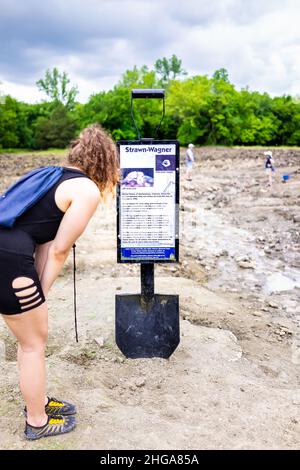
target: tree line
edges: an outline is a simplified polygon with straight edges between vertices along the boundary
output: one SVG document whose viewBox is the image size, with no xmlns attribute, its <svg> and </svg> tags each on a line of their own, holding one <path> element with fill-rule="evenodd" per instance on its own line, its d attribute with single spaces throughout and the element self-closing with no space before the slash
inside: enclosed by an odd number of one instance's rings
<svg viewBox="0 0 300 470">
<path fill-rule="evenodd" d="M 157 60 L 152 69 L 146 66 L 136 67 L 125 72 L 118 83 L 110 90 L 93 94 L 85 104 L 76 101 L 78 91 L 76 87 L 71 85 L 68 75 L 60 72 L 55 68 L 46 72 L 45 77 L 37 82 L 37 86 L 47 95 L 47 100 L 34 104 L 22 102 L 10 96 L 0 96 L 0 149 L 15 148 L 34 149 L 63 148 L 85 127 L 97 121 L 110 132 L 114 139 L 136 139 L 136 133 L 130 114 L 130 94 L 132 88 L 166 88 L 166 115 L 157 137 L 164 139 L 179 139 L 183 146 L 191 142 L 200 145 L 300 145 L 300 103 L 298 99 L 288 95 L 273 97 L 266 93 L 251 91 L 247 88 L 237 90 L 231 82 L 225 69 L 218 69 L 211 78 L 205 75 L 187 76 L 180 60 L 174 55 L 169 59 L 165 58 Z M 136 100 L 135 105 L 135 117 L 142 136 L 152 137 L 161 114 L 161 103 L 157 100 Z"/>
</svg>

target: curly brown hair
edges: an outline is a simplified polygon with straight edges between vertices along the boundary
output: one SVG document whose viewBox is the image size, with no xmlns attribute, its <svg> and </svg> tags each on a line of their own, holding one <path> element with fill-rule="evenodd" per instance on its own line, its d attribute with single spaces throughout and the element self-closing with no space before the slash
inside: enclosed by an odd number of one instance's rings
<svg viewBox="0 0 300 470">
<path fill-rule="evenodd" d="M 108 192 L 114 193 L 115 187 L 119 179 L 120 174 L 119 163 L 116 147 L 113 141 L 106 131 L 98 124 L 93 124 L 82 131 L 77 139 L 71 142 L 71 147 L 67 159 L 68 163 L 84 171 L 97 185 L 102 195 Z"/>
</svg>

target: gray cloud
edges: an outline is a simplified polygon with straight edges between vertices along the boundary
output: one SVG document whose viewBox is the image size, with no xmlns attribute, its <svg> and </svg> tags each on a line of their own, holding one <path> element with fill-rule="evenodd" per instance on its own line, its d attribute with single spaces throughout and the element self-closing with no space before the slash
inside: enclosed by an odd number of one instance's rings
<svg viewBox="0 0 300 470">
<path fill-rule="evenodd" d="M 183 61 L 183 65 L 189 73 L 211 73 L 219 67 L 228 68 L 231 79 L 239 86 L 247 86 L 275 93 L 294 93 L 296 85 L 300 83 L 299 44 L 299 16 L 297 0 L 286 0 L 284 4 L 278 0 L 198 0 L 56 0 L 47 3 L 36 0 L 0 0 L 0 80 L 16 86 L 26 85 L 34 87 L 35 81 L 43 75 L 46 69 L 57 66 L 68 72 L 72 80 L 79 84 L 82 99 L 86 99 L 89 93 L 113 85 L 124 71 L 134 65 L 151 64 L 158 58 L 176 53 Z"/>
<path fill-rule="evenodd" d="M 161 22 L 157 17 L 157 2 L 147 1 L 102 1 L 88 0 L 84 2 L 76 0 L 60 1 L 55 0 L 51 2 L 44 3 L 33 0 L 28 0 L 24 2 L 2 0 L 1 9 L 0 32 L 0 42 L 2 46 L 0 52 L 1 75 L 6 79 L 22 82 L 30 80 L 47 67 L 55 66 L 53 59 L 59 57 L 67 59 L 73 55 L 84 58 L 94 56 L 93 60 L 83 66 L 83 76 L 90 70 L 91 75 L 98 73 L 103 74 L 103 65 L 107 62 L 107 69 L 115 68 L 118 72 L 118 63 L 126 61 L 126 57 L 111 57 L 111 51 L 118 51 L 121 43 L 128 44 L 128 49 L 135 51 L 135 57 L 143 56 L 147 62 L 152 54 L 148 51 L 160 50 L 169 40 L 172 29 L 171 22 L 166 15 L 163 28 Z M 22 70 L 22 77 L 17 71 Z"/>
</svg>

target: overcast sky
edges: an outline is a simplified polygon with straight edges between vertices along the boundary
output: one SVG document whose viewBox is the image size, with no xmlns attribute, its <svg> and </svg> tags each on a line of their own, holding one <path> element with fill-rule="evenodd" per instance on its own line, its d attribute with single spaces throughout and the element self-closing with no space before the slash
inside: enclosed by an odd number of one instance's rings
<svg viewBox="0 0 300 470">
<path fill-rule="evenodd" d="M 0 0 L 0 72 L 1 90 L 25 101 L 34 102 L 44 97 L 37 89 L 35 82 L 44 76 L 45 70 L 56 66 L 69 74 L 72 82 L 78 84 L 80 101 L 85 102 L 91 93 L 110 88 L 115 84 L 126 69 L 145 64 L 152 66 L 156 59 L 175 54 L 182 59 L 183 66 L 189 75 L 200 74 L 212 74 L 216 69 L 224 67 L 228 70 L 230 79 L 238 88 L 248 86 L 253 90 L 266 91 L 272 95 L 289 94 L 300 94 L 300 0 Z"/>
</svg>

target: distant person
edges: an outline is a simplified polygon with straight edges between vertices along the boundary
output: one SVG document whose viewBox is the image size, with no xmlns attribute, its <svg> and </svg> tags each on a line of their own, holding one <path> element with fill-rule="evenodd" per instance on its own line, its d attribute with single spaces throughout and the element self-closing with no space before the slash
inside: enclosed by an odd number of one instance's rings
<svg viewBox="0 0 300 470">
<path fill-rule="evenodd" d="M 46 388 L 45 349 L 48 333 L 48 309 L 47 300 L 50 289 L 60 273 L 74 242 L 81 236 L 105 193 L 114 192 L 115 186 L 119 178 L 119 167 L 116 147 L 112 140 L 100 126 L 93 125 L 81 131 L 80 137 L 72 143 L 67 160 L 63 165 L 63 173 L 57 183 L 34 205 L 17 218 L 15 225 L 11 229 L 0 227 L 0 270 L 1 274 L 0 293 L 0 312 L 6 324 L 18 342 L 18 360 L 20 387 L 26 406 L 24 412 L 26 416 L 25 435 L 27 439 L 34 440 L 44 437 L 67 433 L 74 429 L 76 422 L 75 417 L 76 409 L 75 405 L 47 395 Z M 11 433 L 15 425 L 11 423 Z M 62 330 L 61 337 L 65 337 Z"/>
<path fill-rule="evenodd" d="M 275 162 L 273 156 L 272 151 L 267 151 L 263 153 L 266 157 L 265 164 L 265 169 L 268 176 L 268 186 L 272 187 L 273 179 L 273 174 L 275 171 Z"/>
<path fill-rule="evenodd" d="M 192 143 L 190 143 L 186 152 L 186 176 L 188 181 L 190 181 L 192 180 L 192 176 L 193 164 L 195 160 L 194 154 L 193 150 L 194 146 Z"/>
</svg>

